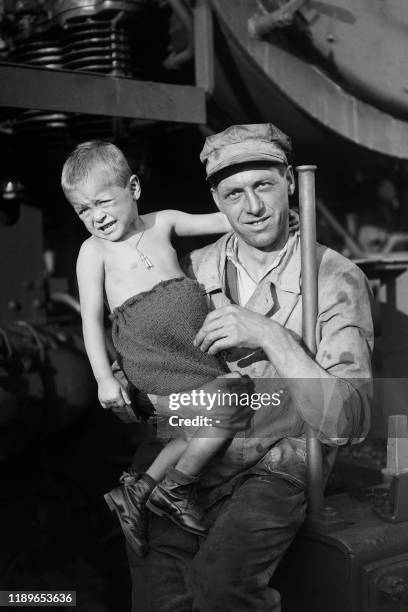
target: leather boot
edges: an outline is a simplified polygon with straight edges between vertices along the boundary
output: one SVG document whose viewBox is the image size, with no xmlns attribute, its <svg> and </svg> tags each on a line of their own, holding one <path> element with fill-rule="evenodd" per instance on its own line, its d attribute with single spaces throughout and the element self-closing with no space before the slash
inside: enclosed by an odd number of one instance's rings
<svg viewBox="0 0 408 612">
<path fill-rule="evenodd" d="M 195 534 L 203 536 L 207 533 L 207 529 L 203 523 L 203 518 L 195 497 L 195 487 L 197 478 L 192 478 L 182 475 L 184 478 L 180 479 L 178 470 L 171 469 L 167 473 L 165 477 L 153 490 L 146 504 L 148 509 L 160 516 L 166 516 L 173 522 L 185 530 Z M 184 483 L 177 482 L 184 479 Z"/>
<path fill-rule="evenodd" d="M 116 513 L 126 540 L 132 549 L 138 556 L 142 557 L 146 555 L 148 551 L 148 546 L 146 537 L 147 521 L 146 501 L 152 490 L 153 486 L 143 475 L 132 472 L 129 473 L 125 472 L 120 479 L 122 485 L 113 489 L 104 496 L 105 500 L 111 511 Z"/>
</svg>

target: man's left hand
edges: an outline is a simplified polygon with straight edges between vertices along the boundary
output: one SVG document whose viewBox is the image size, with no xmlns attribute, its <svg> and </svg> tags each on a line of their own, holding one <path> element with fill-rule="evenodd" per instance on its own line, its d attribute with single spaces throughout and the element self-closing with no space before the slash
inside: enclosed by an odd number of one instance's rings
<svg viewBox="0 0 408 612">
<path fill-rule="evenodd" d="M 201 328 L 198 332 L 194 341 L 194 345 L 211 354 L 215 354 L 223 350 L 234 348 L 262 348 L 266 337 L 271 327 L 271 321 L 264 316 L 237 305 L 231 305 L 219 308 L 213 311 L 208 314 Z"/>
</svg>

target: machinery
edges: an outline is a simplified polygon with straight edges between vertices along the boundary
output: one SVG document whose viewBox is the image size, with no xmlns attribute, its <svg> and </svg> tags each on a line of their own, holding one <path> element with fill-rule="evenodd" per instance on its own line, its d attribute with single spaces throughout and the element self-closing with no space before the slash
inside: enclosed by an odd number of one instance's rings
<svg viewBox="0 0 408 612">
<path fill-rule="evenodd" d="M 73 96 L 53 100 L 52 91 L 36 92 L 36 102 L 50 113 L 42 118 L 48 127 L 60 131 L 69 127 L 64 113 L 80 109 L 89 114 L 100 116 L 104 107 L 108 116 L 211 124 L 214 128 L 221 123 L 264 120 L 273 115 L 285 131 L 296 133 L 297 142 L 326 146 L 331 133 L 370 150 L 406 160 L 408 102 L 404 76 L 407 63 L 405 41 L 408 25 L 406 6 L 403 0 L 393 0 L 386 4 L 372 0 L 327 0 L 219 0 L 190 2 L 183 0 L 1 0 L 1 60 L 59 72 L 50 82 L 69 85 L 73 81 L 67 71 L 84 72 L 158 82 L 198 86 L 211 98 L 207 117 L 200 95 L 195 97 L 191 89 L 160 88 L 169 95 L 182 92 L 190 107 L 195 106 L 196 114 L 177 98 L 159 113 L 155 107 L 148 108 L 149 92 L 139 82 L 138 89 L 126 89 L 125 81 L 116 81 L 118 96 L 96 106 L 88 99 L 76 100 L 87 83 L 110 91 L 107 81 L 75 79 L 76 91 Z M 14 129 L 32 129 L 40 124 L 24 97 L 32 78 L 48 80 L 42 71 L 17 70 L 14 80 L 4 64 L 1 68 L 6 86 L 2 94 L 2 105 L 32 111 L 18 119 Z M 120 93 L 121 88 L 139 97 L 138 105 L 129 110 Z M 152 85 L 157 107 L 160 90 Z M 376 51 L 376 62 L 370 61 Z"/>
<path fill-rule="evenodd" d="M 408 6 L 404 0 L 27 0 L 0 0 L 0 325 L 0 467 L 5 472 L 31 454 L 39 441 L 42 455 L 73 430 L 99 422 L 95 412 L 95 392 L 81 337 L 74 274 L 75 255 L 85 235 L 59 191 L 59 175 L 65 154 L 78 142 L 95 138 L 114 141 L 122 147 L 143 181 L 142 211 L 173 207 L 189 211 L 209 211 L 211 204 L 198 161 L 203 135 L 235 123 L 273 121 L 294 138 L 296 163 L 318 164 L 318 237 L 356 259 L 370 278 L 376 295 L 380 326 L 375 363 L 376 375 L 387 379 L 376 394 L 371 440 L 363 448 L 340 452 L 335 490 L 379 483 L 385 460 L 387 416 L 406 412 L 408 305 L 408 73 Z M 407 561 L 399 549 L 405 545 L 405 522 L 382 531 L 383 519 L 372 517 L 365 526 L 389 539 L 389 547 L 377 557 L 370 551 L 351 569 L 352 580 L 343 584 L 344 600 L 339 600 L 339 610 L 402 610 L 406 604 Z M 332 499 L 336 509 L 352 517 L 356 534 L 369 511 L 368 500 L 348 502 L 342 497 Z M 304 565 L 295 563 L 320 542 L 330 537 L 305 535 L 315 543 L 299 540 L 300 553 L 288 558 L 287 575 L 298 575 Z M 73 477 L 77 509 L 91 503 L 81 495 L 89 485 L 80 460 Z M 317 593 L 314 578 L 303 572 L 299 585 L 315 584 L 310 607 L 330 596 L 330 586 Z M 116 458 L 106 470 L 114 475 L 130 455 L 115 448 Z M 348 531 L 333 547 L 350 553 L 356 541 Z M 324 581 L 330 585 L 331 569 L 338 562 L 327 560 Z M 93 464 L 95 454 L 90 446 L 80 459 Z M 386 557 L 390 559 L 396 586 L 390 586 Z M 372 227 L 380 246 L 375 250 L 367 236 Z M 365 568 L 372 562 L 381 565 L 381 577 Z M 287 608 L 301 612 L 299 601 L 288 601 Z M 119 431 L 129 450 L 129 435 Z M 180 246 L 185 250 L 198 246 L 191 242 Z"/>
</svg>

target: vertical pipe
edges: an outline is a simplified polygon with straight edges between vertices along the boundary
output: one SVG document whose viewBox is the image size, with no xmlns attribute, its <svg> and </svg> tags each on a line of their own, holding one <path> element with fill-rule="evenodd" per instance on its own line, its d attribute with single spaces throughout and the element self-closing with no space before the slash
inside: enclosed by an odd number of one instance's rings
<svg viewBox="0 0 408 612">
<path fill-rule="evenodd" d="M 298 175 L 300 222 L 301 260 L 302 312 L 302 333 L 304 342 L 312 358 L 316 353 L 317 348 L 316 341 L 316 325 L 318 309 L 318 289 L 316 251 L 316 212 L 315 189 L 315 174 L 316 166 L 310 165 L 296 167 Z M 318 518 L 323 506 L 323 468 L 321 447 L 315 431 L 308 425 L 306 425 L 308 484 L 308 500 L 309 516 Z"/>
</svg>

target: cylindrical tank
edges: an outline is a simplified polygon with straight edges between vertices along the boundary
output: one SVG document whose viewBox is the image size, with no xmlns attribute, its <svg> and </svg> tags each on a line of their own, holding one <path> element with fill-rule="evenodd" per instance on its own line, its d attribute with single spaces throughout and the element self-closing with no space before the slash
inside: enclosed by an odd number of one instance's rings
<svg viewBox="0 0 408 612">
<path fill-rule="evenodd" d="M 216 58 L 214 97 L 219 115 L 242 121 L 275 120 L 281 128 L 296 137 L 296 142 L 318 143 L 331 132 L 373 151 L 404 159 L 408 158 L 408 13 L 407 0 L 324 0 L 211 0 L 214 18 L 214 43 Z"/>
</svg>

